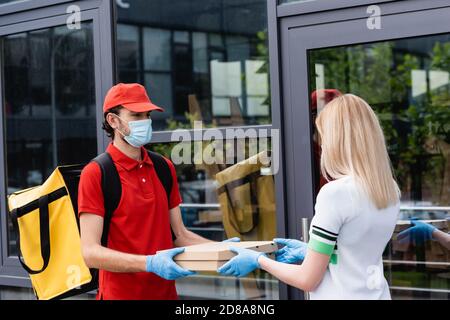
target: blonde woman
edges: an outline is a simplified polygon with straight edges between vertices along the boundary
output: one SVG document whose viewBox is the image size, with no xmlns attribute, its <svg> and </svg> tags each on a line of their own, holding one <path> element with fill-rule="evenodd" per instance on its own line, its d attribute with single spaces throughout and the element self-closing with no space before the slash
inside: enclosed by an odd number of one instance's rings
<svg viewBox="0 0 450 320">
<path fill-rule="evenodd" d="M 399 202 L 400 192 L 394 179 L 383 133 L 376 115 L 368 104 L 360 98 L 351 94 L 346 94 L 335 99 L 327 104 L 316 120 L 322 150 L 321 159 L 321 169 L 323 176 L 330 180 L 320 191 L 317 197 L 314 216 L 311 224 L 309 244 L 290 239 L 274 239 L 274 241 L 285 246 L 277 252 L 275 261 L 268 258 L 263 254 L 248 249 L 232 248 L 237 255 L 218 270 L 221 274 L 241 277 L 258 268 L 265 270 L 283 282 L 310 293 L 311 299 L 390 299 L 389 287 L 383 273 L 382 254 L 393 233 L 399 211 Z M 303 260 L 303 264 L 289 264 Z"/>
</svg>

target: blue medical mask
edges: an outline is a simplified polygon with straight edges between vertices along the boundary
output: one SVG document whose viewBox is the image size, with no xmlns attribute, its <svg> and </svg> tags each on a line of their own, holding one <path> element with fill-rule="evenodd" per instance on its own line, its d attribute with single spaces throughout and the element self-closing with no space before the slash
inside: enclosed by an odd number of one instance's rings
<svg viewBox="0 0 450 320">
<path fill-rule="evenodd" d="M 123 136 L 125 141 L 129 143 L 133 147 L 139 148 L 147 144 L 151 141 L 152 135 L 152 119 L 144 119 L 146 120 L 131 121 L 127 122 L 130 130 L 130 134 L 126 136 L 119 129 L 119 131 Z M 117 116 L 120 120 L 126 122 L 126 121 Z"/>
</svg>

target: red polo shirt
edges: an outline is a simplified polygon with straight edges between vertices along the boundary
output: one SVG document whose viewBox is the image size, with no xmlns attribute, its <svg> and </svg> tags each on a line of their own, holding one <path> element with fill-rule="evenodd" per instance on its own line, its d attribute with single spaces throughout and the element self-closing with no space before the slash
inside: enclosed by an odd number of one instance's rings
<svg viewBox="0 0 450 320">
<path fill-rule="evenodd" d="M 168 206 L 165 190 L 156 173 L 152 162 L 146 151 L 142 148 L 143 161 L 137 161 L 127 156 L 111 143 L 106 150 L 111 156 L 117 168 L 122 185 L 122 195 L 118 208 L 114 211 L 111 221 L 108 238 L 108 248 L 126 253 L 142 255 L 151 255 L 160 250 L 173 248 L 170 224 L 169 210 L 179 205 L 181 201 L 174 165 L 170 160 L 166 159 L 172 173 L 173 185 Z M 99 277 L 99 292 L 96 299 L 178 299 L 174 281 L 168 281 L 152 273 L 116 273 L 100 270 Z M 103 217 L 105 212 L 101 182 L 101 170 L 97 163 L 91 162 L 83 169 L 79 183 L 78 204 L 78 213 L 92 213 Z"/>
</svg>

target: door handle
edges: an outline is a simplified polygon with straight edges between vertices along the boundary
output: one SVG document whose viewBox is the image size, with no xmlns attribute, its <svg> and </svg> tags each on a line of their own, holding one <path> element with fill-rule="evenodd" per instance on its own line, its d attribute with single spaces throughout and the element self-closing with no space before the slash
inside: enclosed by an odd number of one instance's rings
<svg viewBox="0 0 450 320">
<path fill-rule="evenodd" d="M 310 241 L 309 240 L 309 218 L 302 218 L 301 221 L 301 230 L 302 234 L 301 237 L 301 241 L 306 242 Z"/>
<path fill-rule="evenodd" d="M 302 218 L 301 221 L 301 230 L 302 234 L 301 237 L 301 241 L 306 242 L 306 244 L 309 240 L 309 218 Z M 304 300 L 310 300 L 310 296 L 308 292 L 303 291 L 304 296 Z"/>
</svg>

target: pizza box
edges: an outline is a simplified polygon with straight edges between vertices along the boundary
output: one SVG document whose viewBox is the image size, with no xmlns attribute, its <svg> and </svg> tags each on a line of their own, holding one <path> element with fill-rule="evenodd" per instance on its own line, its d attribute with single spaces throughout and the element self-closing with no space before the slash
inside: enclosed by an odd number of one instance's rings
<svg viewBox="0 0 450 320">
<path fill-rule="evenodd" d="M 215 271 L 236 255 L 236 254 L 228 249 L 231 247 L 237 247 L 244 248 L 266 253 L 270 258 L 274 258 L 271 254 L 277 250 L 278 248 L 276 244 L 270 241 L 244 241 L 240 242 L 214 242 L 190 246 L 185 247 L 185 251 L 182 253 L 174 257 L 174 260 L 177 264 L 186 269 L 196 271 Z"/>
<path fill-rule="evenodd" d="M 415 220 L 417 221 L 429 224 L 447 224 L 447 221 L 449 220 L 444 219 L 441 219 L 437 220 Z M 411 220 L 398 220 L 397 223 L 397 225 L 412 225 Z"/>
</svg>

